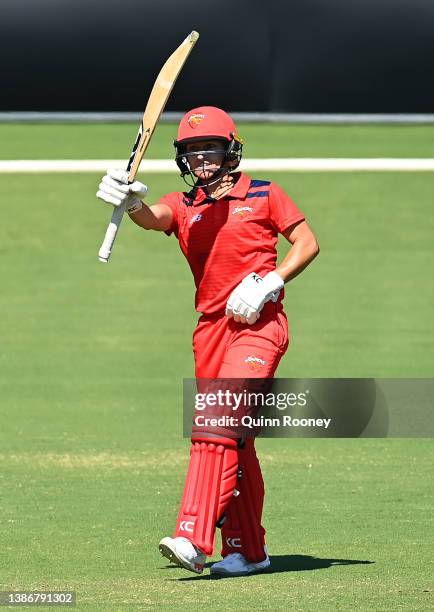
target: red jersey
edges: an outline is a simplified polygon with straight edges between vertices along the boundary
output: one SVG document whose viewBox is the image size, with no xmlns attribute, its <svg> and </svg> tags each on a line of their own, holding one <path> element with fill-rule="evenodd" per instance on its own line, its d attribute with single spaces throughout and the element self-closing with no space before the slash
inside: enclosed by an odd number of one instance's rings
<svg viewBox="0 0 434 612">
<path fill-rule="evenodd" d="M 276 268 L 276 247 L 278 235 L 294 224 L 304 220 L 304 216 L 281 188 L 273 182 L 252 179 L 242 172 L 230 193 L 218 200 L 211 198 L 200 188 L 190 193 L 174 192 L 167 194 L 159 202 L 169 206 L 173 213 L 173 222 L 167 234 L 174 232 L 192 271 L 197 291 L 195 300 L 196 310 L 203 314 L 224 313 L 229 295 L 245 276 L 253 271 L 262 276 Z"/>
</svg>

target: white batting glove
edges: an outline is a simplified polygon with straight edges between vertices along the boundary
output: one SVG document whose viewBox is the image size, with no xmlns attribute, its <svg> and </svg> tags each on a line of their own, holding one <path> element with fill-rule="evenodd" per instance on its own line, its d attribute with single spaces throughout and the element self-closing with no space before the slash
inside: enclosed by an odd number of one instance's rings
<svg viewBox="0 0 434 612">
<path fill-rule="evenodd" d="M 140 211 L 143 205 L 141 199 L 145 197 L 149 188 L 138 180 L 128 185 L 128 172 L 121 169 L 109 169 L 99 185 L 99 189 L 96 194 L 98 198 L 117 207 L 123 206 L 129 214 Z"/>
<path fill-rule="evenodd" d="M 265 303 L 270 300 L 276 302 L 280 291 L 285 284 L 277 272 L 273 271 L 266 274 L 263 278 L 255 273 L 251 273 L 243 279 L 241 283 L 237 286 L 231 294 L 227 302 L 226 309 L 226 317 L 233 317 L 236 321 L 252 325 L 259 319 L 260 313 Z"/>
</svg>

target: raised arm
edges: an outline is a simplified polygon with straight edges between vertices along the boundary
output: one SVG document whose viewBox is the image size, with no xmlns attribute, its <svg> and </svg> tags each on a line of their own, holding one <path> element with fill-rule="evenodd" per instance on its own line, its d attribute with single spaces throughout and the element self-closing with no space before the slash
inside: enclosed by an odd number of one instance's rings
<svg viewBox="0 0 434 612">
<path fill-rule="evenodd" d="M 171 227 L 173 215 L 172 210 L 167 204 L 158 204 L 149 206 L 144 202 L 142 202 L 142 206 L 138 211 L 129 213 L 131 220 L 136 224 L 146 230 L 166 231 Z"/>
</svg>

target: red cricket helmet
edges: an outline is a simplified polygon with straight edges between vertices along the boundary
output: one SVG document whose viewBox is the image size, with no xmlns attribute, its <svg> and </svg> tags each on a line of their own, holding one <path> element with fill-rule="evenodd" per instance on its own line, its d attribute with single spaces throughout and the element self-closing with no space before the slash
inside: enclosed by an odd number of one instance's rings
<svg viewBox="0 0 434 612">
<path fill-rule="evenodd" d="M 183 117 L 179 125 L 177 143 L 185 142 L 186 140 L 208 138 L 222 138 L 226 140 L 231 141 L 236 134 L 236 127 L 234 122 L 230 116 L 223 110 L 212 106 L 203 106 L 191 110 Z"/>
<path fill-rule="evenodd" d="M 229 163 L 232 171 L 240 164 L 242 153 L 242 141 L 238 135 L 236 126 L 232 118 L 224 110 L 211 106 L 202 106 L 190 110 L 182 119 L 179 125 L 177 139 L 174 143 L 176 151 L 176 162 L 181 171 L 181 176 L 191 173 L 185 157 L 185 144 L 188 142 L 210 138 L 215 139 L 222 139 L 228 143 L 223 166 Z"/>
</svg>

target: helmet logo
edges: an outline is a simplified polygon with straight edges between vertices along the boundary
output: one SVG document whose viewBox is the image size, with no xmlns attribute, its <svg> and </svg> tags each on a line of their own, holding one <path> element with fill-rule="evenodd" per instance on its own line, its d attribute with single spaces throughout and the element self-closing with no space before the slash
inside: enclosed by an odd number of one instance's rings
<svg viewBox="0 0 434 612">
<path fill-rule="evenodd" d="M 187 121 L 191 128 L 195 128 L 202 122 L 206 115 L 197 113 L 190 116 Z"/>
</svg>

